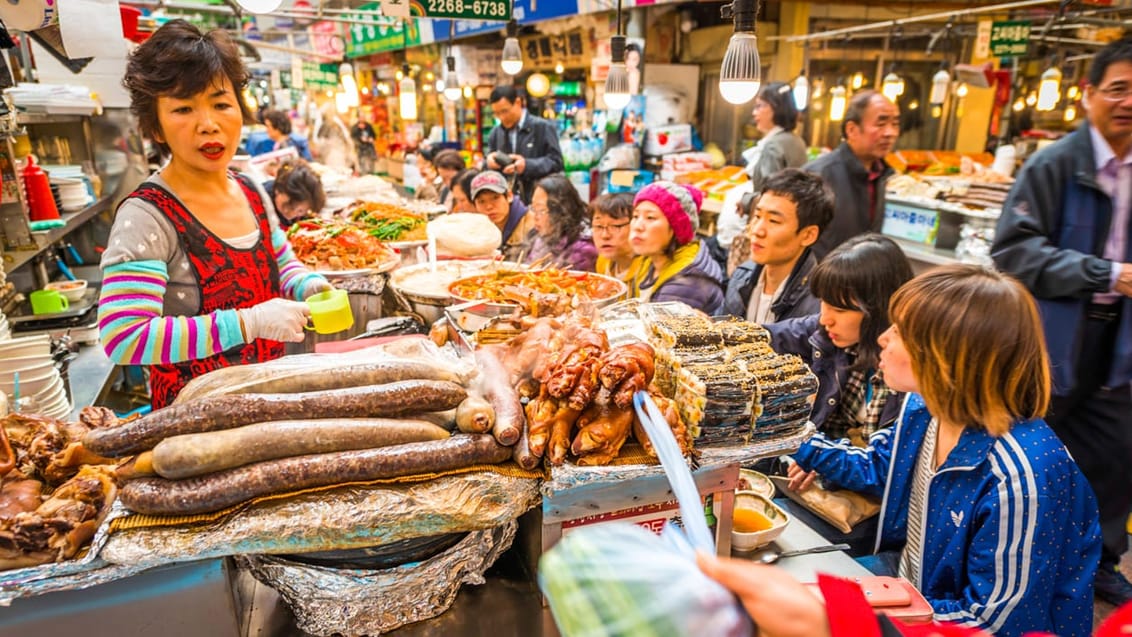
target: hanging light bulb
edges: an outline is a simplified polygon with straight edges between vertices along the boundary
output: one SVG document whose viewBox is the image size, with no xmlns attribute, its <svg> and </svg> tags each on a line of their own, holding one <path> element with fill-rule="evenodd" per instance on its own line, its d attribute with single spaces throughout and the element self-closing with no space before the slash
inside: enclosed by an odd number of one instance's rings
<svg viewBox="0 0 1132 637">
<path fill-rule="evenodd" d="M 859 71 L 854 73 L 851 79 L 850 85 L 853 90 L 857 90 L 861 88 L 864 84 L 864 74 Z"/>
<path fill-rule="evenodd" d="M 522 52 L 517 39 L 518 27 L 516 20 L 512 20 L 507 23 L 506 32 L 506 37 L 502 53 L 501 66 L 504 72 L 510 75 L 517 75 L 522 70 L 523 64 Z"/>
<path fill-rule="evenodd" d="M 801 111 L 806 108 L 808 101 L 810 89 L 809 83 L 803 72 L 794 80 L 792 92 L 794 102 L 797 109 Z"/>
<path fill-rule="evenodd" d="M 908 105 L 908 109 L 913 111 L 918 109 L 920 104 L 918 100 L 913 99 Z"/>
<path fill-rule="evenodd" d="M 443 91 L 445 98 L 454 102 L 460 99 L 462 94 L 455 68 L 455 60 L 454 56 L 450 55 L 446 59 L 446 66 L 447 72 L 445 76 L 445 85 Z"/>
<path fill-rule="evenodd" d="M 1062 74 L 1055 64 L 1049 68 L 1042 74 L 1038 92 L 1036 109 L 1039 111 L 1049 111 L 1053 110 L 1060 99 L 1060 85 L 1062 78 Z"/>
<path fill-rule="evenodd" d="M 1025 109 L 1026 103 L 1023 98 L 1019 97 L 1020 98 L 1016 99 L 1012 106 L 1013 111 L 1019 112 Z"/>
<path fill-rule="evenodd" d="M 238 5 L 247 12 L 260 14 L 272 12 L 279 8 L 282 4 L 282 0 L 237 0 Z"/>
<path fill-rule="evenodd" d="M 1036 92 L 1031 91 L 1025 99 L 1025 104 L 1031 107 L 1035 106 L 1037 102 L 1037 96 Z"/>
<path fill-rule="evenodd" d="M 967 97 L 969 90 L 968 84 L 964 82 L 960 83 L 956 90 L 956 95 L 961 98 Z"/>
<path fill-rule="evenodd" d="M 950 84 L 951 78 L 950 74 L 946 68 L 941 68 L 932 76 L 932 85 L 929 100 L 930 104 L 935 105 L 943 104 L 946 98 L 948 88 Z"/>
<path fill-rule="evenodd" d="M 824 89 L 824 80 L 819 77 L 814 80 L 811 93 L 811 97 L 814 101 L 818 99 L 822 96 Z"/>
<path fill-rule="evenodd" d="M 563 63 L 560 61 L 558 61 L 555 66 L 555 73 L 559 75 L 563 74 L 565 69 Z"/>
<path fill-rule="evenodd" d="M 1064 112 L 1063 119 L 1066 122 L 1071 122 L 1075 120 L 1077 116 L 1077 110 L 1075 104 L 1071 104 L 1067 106 Z"/>
<path fill-rule="evenodd" d="M 890 71 L 884 78 L 882 85 L 882 94 L 886 96 L 889 100 L 895 102 L 898 97 L 904 93 L 904 80 L 893 71 Z"/>
<path fill-rule="evenodd" d="M 1068 88 L 1066 93 L 1066 97 L 1071 100 L 1075 100 L 1079 97 L 1080 93 L 1079 87 L 1077 85 L 1073 85 Z"/>
<path fill-rule="evenodd" d="M 934 118 L 940 118 L 942 115 L 942 105 L 933 105 L 931 109 L 931 116 Z"/>
<path fill-rule="evenodd" d="M 844 86 L 838 85 L 830 90 L 830 120 L 837 122 L 842 121 L 845 115 L 847 104 L 847 91 Z"/>
<path fill-rule="evenodd" d="M 755 31 L 755 24 L 757 9 L 755 0 L 734 0 L 729 4 L 723 6 L 721 12 L 723 19 L 733 18 L 734 32 L 730 39 L 721 67 L 719 85 L 721 96 L 729 103 L 738 105 L 748 102 L 756 96 L 760 87 L 761 75 L 761 67 Z"/>
<path fill-rule="evenodd" d="M 625 108 L 630 100 L 630 93 L 629 78 L 625 62 L 625 53 L 626 39 L 624 35 L 618 34 L 611 37 L 611 60 L 605 84 L 603 99 L 608 109 L 612 111 L 619 111 Z"/>
<path fill-rule="evenodd" d="M 345 97 L 346 103 L 349 107 L 355 107 L 359 106 L 359 92 L 352 66 L 348 62 L 339 66 L 339 75 Z"/>
<path fill-rule="evenodd" d="M 545 96 L 549 93 L 550 87 L 550 82 L 548 77 L 542 73 L 537 72 L 531 74 L 526 81 L 526 86 L 528 94 L 533 97 L 540 98 Z"/>
<path fill-rule="evenodd" d="M 463 95 L 466 99 L 470 99 L 473 95 L 473 91 L 471 86 L 463 86 Z"/>
<path fill-rule="evenodd" d="M 402 65 L 402 73 L 403 77 L 399 83 L 399 103 L 400 117 L 404 120 L 417 120 L 417 103 L 416 86 L 415 82 L 410 75 L 408 64 L 406 63 Z"/>
</svg>

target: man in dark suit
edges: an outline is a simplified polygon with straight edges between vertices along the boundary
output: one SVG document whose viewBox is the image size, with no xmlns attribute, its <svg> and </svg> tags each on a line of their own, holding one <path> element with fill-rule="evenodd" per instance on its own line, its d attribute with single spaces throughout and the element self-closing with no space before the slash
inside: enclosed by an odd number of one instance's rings
<svg viewBox="0 0 1132 637">
<path fill-rule="evenodd" d="M 524 203 L 529 204 L 536 182 L 546 176 L 563 171 L 563 161 L 558 139 L 558 132 L 554 123 L 529 113 L 515 87 L 507 85 L 493 88 L 490 99 L 494 115 L 499 119 L 500 123 L 491 133 L 487 142 L 485 165 L 487 169 L 499 171 L 515 181 L 515 191 Z M 491 154 L 497 151 L 509 156 L 510 162 L 499 162 Z"/>
</svg>

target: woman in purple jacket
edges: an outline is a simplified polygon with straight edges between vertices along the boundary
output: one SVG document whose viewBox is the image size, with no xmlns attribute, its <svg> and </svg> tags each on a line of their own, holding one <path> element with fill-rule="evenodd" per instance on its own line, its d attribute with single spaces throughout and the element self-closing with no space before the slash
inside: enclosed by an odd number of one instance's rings
<svg viewBox="0 0 1132 637">
<path fill-rule="evenodd" d="M 533 193 L 529 213 L 535 226 L 530 235 L 530 250 L 524 262 L 530 263 L 539 262 L 546 265 L 581 271 L 593 271 L 597 255 L 589 228 L 589 211 L 573 184 L 561 173 L 542 178 L 537 184 Z"/>
</svg>

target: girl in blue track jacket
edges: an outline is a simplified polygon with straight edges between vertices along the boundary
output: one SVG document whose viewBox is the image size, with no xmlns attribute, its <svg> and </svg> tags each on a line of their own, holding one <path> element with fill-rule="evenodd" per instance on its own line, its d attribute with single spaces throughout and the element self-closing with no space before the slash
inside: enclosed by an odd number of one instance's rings
<svg viewBox="0 0 1132 637">
<path fill-rule="evenodd" d="M 1003 637 L 1039 630 L 1063 636 L 1087 636 L 1092 632 L 1093 582 L 1101 548 L 1096 500 L 1069 453 L 1042 419 L 1050 395 L 1050 374 L 1037 310 L 1031 297 L 1017 281 L 977 266 L 957 265 L 936 269 L 910 281 L 894 295 L 890 308 L 892 327 L 882 335 L 881 369 L 890 388 L 908 392 L 895 428 L 874 433 L 865 449 L 818 435 L 802 445 L 791 468 L 792 488 L 805 489 L 818 473 L 829 484 L 882 497 L 876 551 L 901 550 L 899 574 L 912 582 L 932 604 L 937 620 L 976 626 Z"/>
</svg>

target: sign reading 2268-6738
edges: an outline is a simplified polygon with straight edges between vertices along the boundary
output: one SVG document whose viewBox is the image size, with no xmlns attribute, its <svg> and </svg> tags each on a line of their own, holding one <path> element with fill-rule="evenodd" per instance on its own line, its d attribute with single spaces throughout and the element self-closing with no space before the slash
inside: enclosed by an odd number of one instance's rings
<svg viewBox="0 0 1132 637">
<path fill-rule="evenodd" d="M 411 15 L 422 17 L 506 21 L 511 19 L 512 11 L 512 0 L 410 0 Z"/>
</svg>

